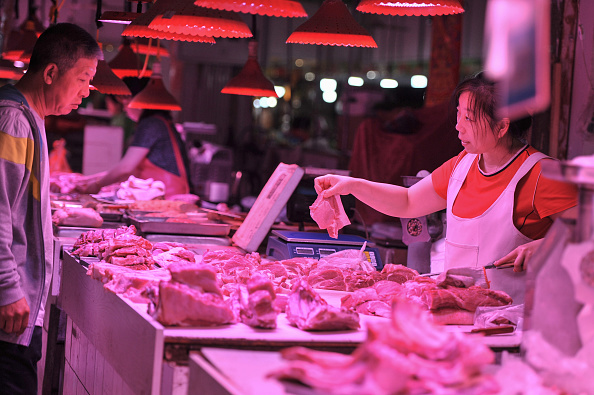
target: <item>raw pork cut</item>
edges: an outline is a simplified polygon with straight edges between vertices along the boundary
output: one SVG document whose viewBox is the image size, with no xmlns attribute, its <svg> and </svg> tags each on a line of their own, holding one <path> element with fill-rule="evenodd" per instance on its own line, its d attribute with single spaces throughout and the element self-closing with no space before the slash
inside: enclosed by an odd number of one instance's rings
<svg viewBox="0 0 594 395">
<path fill-rule="evenodd" d="M 331 238 L 337 238 L 339 229 L 351 223 L 346 214 L 339 195 L 334 195 L 326 198 L 324 192 L 322 191 L 310 207 L 310 214 L 312 218 L 322 230 L 326 228 Z"/>
<path fill-rule="evenodd" d="M 273 287 L 272 283 L 266 276 L 256 273 L 247 283 L 247 285 L 238 285 L 235 292 L 231 296 L 235 303 L 235 313 L 243 323 L 249 326 L 258 328 L 273 329 L 277 326 L 276 320 L 278 313 L 274 306 L 276 296 Z"/>
<path fill-rule="evenodd" d="M 161 281 L 159 285 L 159 293 L 158 297 L 159 301 L 153 315 L 162 325 L 196 326 L 214 326 L 232 323 L 235 321 L 235 317 L 227 302 L 215 294 L 202 292 L 185 284 L 169 281 Z"/>
<path fill-rule="evenodd" d="M 357 313 L 344 308 L 338 308 L 330 305 L 315 292 L 305 279 L 301 279 L 294 284 L 286 308 L 286 313 L 288 321 L 292 324 L 303 330 L 354 330 L 359 328 L 359 317 Z"/>
<path fill-rule="evenodd" d="M 216 282 L 216 273 L 214 268 L 207 264 L 171 264 L 168 269 L 172 277 L 172 281 L 160 281 L 159 286 L 159 295 L 152 299 L 153 305 L 149 305 L 149 313 L 163 325 L 198 326 L 216 326 L 236 322 L 236 318 L 229 303 L 222 297 L 222 293 Z"/>
<path fill-rule="evenodd" d="M 56 225 L 76 226 L 85 227 L 94 227 L 98 228 L 102 226 L 103 222 L 103 218 L 92 208 L 87 208 L 65 207 L 56 210 L 52 216 L 52 222 Z"/>
</svg>

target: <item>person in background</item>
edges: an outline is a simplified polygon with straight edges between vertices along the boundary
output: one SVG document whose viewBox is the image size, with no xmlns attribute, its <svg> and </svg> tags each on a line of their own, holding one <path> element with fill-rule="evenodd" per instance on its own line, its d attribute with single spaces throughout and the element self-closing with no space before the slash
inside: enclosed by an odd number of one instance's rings
<svg viewBox="0 0 594 395">
<path fill-rule="evenodd" d="M 457 109 L 457 121 L 456 128 L 464 150 L 458 155 L 445 163 L 428 176 L 409 188 L 343 176 L 327 175 L 316 178 L 315 187 L 317 192 L 326 196 L 352 194 L 364 203 L 385 214 L 398 217 L 413 218 L 446 209 L 447 219 L 445 258 L 445 270 L 455 267 L 482 267 L 494 261 L 496 266 L 513 264 L 514 270 L 490 270 L 491 288 L 504 290 L 514 299 L 514 303 L 522 303 L 524 294 L 524 271 L 529 260 L 539 246 L 554 220 L 577 205 L 577 188 L 573 185 L 549 179 L 542 175 L 541 161 L 552 160 L 524 142 L 524 137 L 531 124 L 531 117 L 512 122 L 507 118 L 496 118 L 496 85 L 480 73 L 459 83 L 453 95 Z"/>
<path fill-rule="evenodd" d="M 53 238 L 49 197 L 49 166 L 47 140 L 45 133 L 44 118 L 50 115 L 65 115 L 76 109 L 89 93 L 89 84 L 95 74 L 98 60 L 103 58 L 103 53 L 94 38 L 79 26 L 68 23 L 60 23 L 50 27 L 41 34 L 34 47 L 27 72 L 14 86 L 9 84 L 0 88 L 0 206 L 0 346 L 0 392 L 8 394 L 37 394 L 37 365 L 42 353 L 42 325 L 52 272 Z"/>
<path fill-rule="evenodd" d="M 176 129 L 172 119 L 171 112 L 166 110 L 136 109 L 127 107 L 132 97 L 122 100 L 126 113 L 130 119 L 138 123 L 133 138 L 123 157 L 113 168 L 108 171 L 89 176 L 77 189 L 80 193 L 97 193 L 102 187 L 126 180 L 131 175 L 143 179 L 161 180 L 165 185 L 165 197 L 168 198 L 174 195 L 190 193 L 188 177 L 188 160 L 186 150 L 179 134 Z M 143 87 L 127 83 L 133 94 L 140 92 Z"/>
</svg>

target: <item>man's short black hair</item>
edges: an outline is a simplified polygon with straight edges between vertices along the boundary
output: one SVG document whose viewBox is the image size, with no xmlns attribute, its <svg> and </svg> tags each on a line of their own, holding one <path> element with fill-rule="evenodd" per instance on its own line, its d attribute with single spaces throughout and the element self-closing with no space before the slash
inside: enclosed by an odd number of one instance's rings
<svg viewBox="0 0 594 395">
<path fill-rule="evenodd" d="M 37 72 L 43 70 L 49 63 L 55 63 L 61 71 L 65 72 L 72 68 L 79 58 L 99 59 L 103 59 L 103 52 L 94 38 L 85 30 L 79 26 L 71 23 L 58 23 L 45 30 L 37 40 L 33 50 L 28 68 L 28 72 Z"/>
</svg>

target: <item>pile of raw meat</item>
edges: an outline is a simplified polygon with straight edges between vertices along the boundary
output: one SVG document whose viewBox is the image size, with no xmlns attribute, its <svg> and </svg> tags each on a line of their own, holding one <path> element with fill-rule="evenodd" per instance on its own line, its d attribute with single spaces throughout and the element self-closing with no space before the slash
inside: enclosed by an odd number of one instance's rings
<svg viewBox="0 0 594 395">
<path fill-rule="evenodd" d="M 164 325 L 209 326 L 240 322 L 259 328 L 276 328 L 276 315 L 285 312 L 289 322 L 303 330 L 350 330 L 359 328 L 359 313 L 389 318 L 392 314 L 392 300 L 396 297 L 407 300 L 427 311 L 435 322 L 447 324 L 472 324 L 475 310 L 479 306 L 502 306 L 511 304 L 512 300 L 505 293 L 483 288 L 485 282 L 446 277 L 437 280 L 419 276 L 417 272 L 400 265 L 387 264 L 381 272 L 375 271 L 365 260 L 343 253 L 318 260 L 310 258 L 296 258 L 272 262 L 256 253 L 244 254 L 233 248 L 226 248 L 197 255 L 179 243 L 152 243 L 136 234 L 136 229 L 131 226 L 112 230 L 104 229 L 83 233 L 74 245 L 73 255 L 81 257 L 90 256 L 98 257 L 101 261 L 90 264 L 88 274 L 104 283 L 106 289 L 130 298 L 135 301 L 150 304 L 150 313 Z M 314 289 L 348 291 L 339 307 L 329 305 Z"/>
<path fill-rule="evenodd" d="M 315 393 L 332 394 L 382 395 L 401 394 L 452 394 L 479 395 L 499 393 L 499 386 L 492 376 L 483 373 L 483 368 L 494 362 L 494 353 L 478 339 L 459 333 L 450 332 L 433 322 L 427 311 L 405 299 L 396 298 L 393 303 L 392 319 L 388 322 L 369 323 L 367 339 L 350 355 L 315 350 L 299 347 L 284 349 L 281 354 L 288 364 L 272 372 L 268 376 L 283 380 L 298 381 L 314 389 Z"/>
</svg>

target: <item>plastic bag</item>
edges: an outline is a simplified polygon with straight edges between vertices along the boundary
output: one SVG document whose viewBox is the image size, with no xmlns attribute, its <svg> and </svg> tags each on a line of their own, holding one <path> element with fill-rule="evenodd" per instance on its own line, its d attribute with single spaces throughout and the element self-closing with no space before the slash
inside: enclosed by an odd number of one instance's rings
<svg viewBox="0 0 594 395">
<path fill-rule="evenodd" d="M 53 148 L 49 154 L 49 166 L 51 174 L 62 172 L 63 173 L 73 173 L 67 161 L 68 152 L 65 147 L 66 146 L 66 142 L 64 138 L 62 138 L 53 142 Z"/>
<path fill-rule="evenodd" d="M 333 267 L 337 267 L 341 269 L 359 270 L 370 273 L 376 270 L 367 259 L 364 252 L 366 247 L 367 242 L 365 242 L 360 250 L 350 249 L 342 250 L 319 259 L 318 268 L 326 266 Z"/>
</svg>

